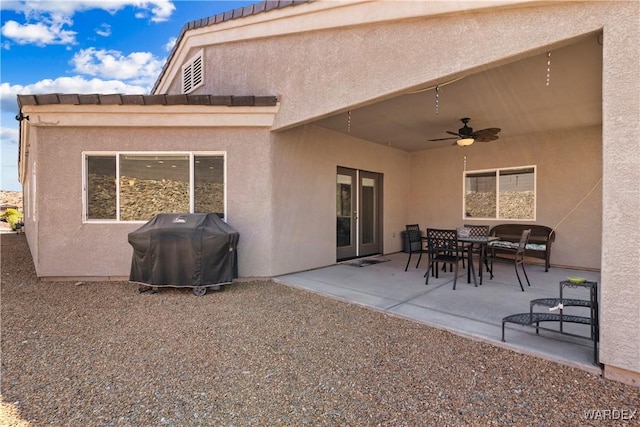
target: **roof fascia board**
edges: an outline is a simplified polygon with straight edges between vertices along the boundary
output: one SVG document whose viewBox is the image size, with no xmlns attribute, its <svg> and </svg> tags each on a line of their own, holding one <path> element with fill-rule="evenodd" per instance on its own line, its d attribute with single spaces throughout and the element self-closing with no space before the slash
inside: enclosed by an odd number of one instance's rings
<svg viewBox="0 0 640 427">
<path fill-rule="evenodd" d="M 273 125 L 279 106 L 263 106 L 240 107 L 183 105 L 169 106 L 147 106 L 143 107 L 131 105 L 106 106 L 102 105 L 65 105 L 54 104 L 38 106 L 23 106 L 21 111 L 29 117 L 29 127 L 165 127 L 265 127 L 269 128 Z"/>
<path fill-rule="evenodd" d="M 332 1 L 315 1 L 293 8 L 285 8 L 190 30 L 184 32 L 174 53 L 153 93 L 158 94 L 167 93 L 173 79 L 180 71 L 182 65 L 194 49 L 219 44 L 314 31 L 345 27 L 373 24 L 383 22 L 475 11 L 491 8 L 520 7 L 524 4 L 540 4 L 540 1 L 530 0 L 447 1 L 388 1 L 366 0 Z"/>
</svg>

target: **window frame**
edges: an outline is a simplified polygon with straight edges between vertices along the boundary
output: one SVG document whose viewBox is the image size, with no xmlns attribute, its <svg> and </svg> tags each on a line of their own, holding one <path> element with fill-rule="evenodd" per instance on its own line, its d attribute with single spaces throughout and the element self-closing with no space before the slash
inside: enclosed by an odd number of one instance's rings
<svg viewBox="0 0 640 427">
<path fill-rule="evenodd" d="M 121 195 L 120 188 L 121 184 L 120 179 L 120 155 L 143 156 L 188 156 L 189 160 L 189 212 L 193 214 L 195 205 L 195 158 L 202 156 L 220 156 L 223 160 L 223 202 L 224 216 L 221 218 L 226 222 L 228 216 L 227 207 L 227 151 L 82 151 L 82 222 L 89 224 L 121 224 L 144 223 L 148 222 L 150 218 L 143 220 L 121 220 L 120 201 Z M 88 194 L 88 158 L 92 156 L 114 156 L 116 160 L 116 219 L 91 219 L 88 217 L 89 213 Z"/>
<path fill-rule="evenodd" d="M 185 95 L 192 92 L 204 84 L 204 72 L 203 49 L 201 49 L 193 55 L 181 68 L 182 86 L 182 91 Z M 194 69 L 198 64 L 199 68 L 199 81 L 194 84 Z M 185 77 L 188 71 L 190 75 L 189 87 L 187 87 L 187 83 Z"/>
<path fill-rule="evenodd" d="M 535 222 L 537 217 L 537 165 L 518 166 L 497 168 L 474 170 L 463 170 L 462 213 L 462 219 L 466 221 L 471 220 L 496 221 L 505 222 L 513 221 L 516 222 Z M 511 171 L 524 170 L 527 169 L 533 169 L 533 218 L 510 218 L 508 219 L 500 217 L 500 172 Z M 492 172 L 495 173 L 496 187 L 496 217 L 470 217 L 466 216 L 467 186 L 467 176 L 470 174 L 488 174 Z"/>
</svg>

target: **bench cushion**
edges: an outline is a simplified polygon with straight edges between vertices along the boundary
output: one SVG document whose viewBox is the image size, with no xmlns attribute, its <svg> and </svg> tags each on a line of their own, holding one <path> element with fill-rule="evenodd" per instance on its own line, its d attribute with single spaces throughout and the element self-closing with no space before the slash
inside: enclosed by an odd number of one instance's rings
<svg viewBox="0 0 640 427">
<path fill-rule="evenodd" d="M 497 241 L 492 241 L 488 243 L 489 246 L 498 248 L 502 248 L 517 249 L 519 244 L 520 243 L 501 240 L 495 240 Z M 528 250 L 541 251 L 546 251 L 546 245 L 540 244 L 529 243 L 524 247 Z"/>
<path fill-rule="evenodd" d="M 539 244 L 529 243 L 526 245 L 526 249 L 529 250 L 542 251 L 546 251 L 546 245 L 544 244 Z"/>
<path fill-rule="evenodd" d="M 499 241 L 490 244 L 491 248 L 499 252 L 500 250 L 512 252 L 516 250 L 523 230 L 531 229 L 528 243 L 526 246 L 526 256 L 541 259 L 545 261 L 545 271 L 548 271 L 550 264 L 550 255 L 552 243 L 555 241 L 555 231 L 551 228 L 546 226 L 533 224 L 500 224 L 491 228 L 489 236 L 498 237 Z"/>
<path fill-rule="evenodd" d="M 512 249 L 517 249 L 519 243 L 501 240 L 496 240 L 488 243 L 488 246 L 495 247 L 507 248 Z"/>
</svg>

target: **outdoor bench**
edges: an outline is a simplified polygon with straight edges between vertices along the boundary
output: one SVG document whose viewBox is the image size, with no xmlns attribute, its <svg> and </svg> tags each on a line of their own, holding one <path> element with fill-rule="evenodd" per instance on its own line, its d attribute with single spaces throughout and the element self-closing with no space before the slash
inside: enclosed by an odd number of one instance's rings
<svg viewBox="0 0 640 427">
<path fill-rule="evenodd" d="M 549 227 L 540 225 L 526 224 L 499 224 L 490 229 L 490 236 L 496 237 L 500 238 L 488 244 L 495 254 L 513 254 L 514 250 L 517 249 L 523 230 L 531 229 L 530 237 L 525 249 L 525 256 L 541 259 L 545 262 L 545 272 L 547 272 L 550 266 L 550 256 L 552 243 L 555 239 L 555 232 Z"/>
</svg>

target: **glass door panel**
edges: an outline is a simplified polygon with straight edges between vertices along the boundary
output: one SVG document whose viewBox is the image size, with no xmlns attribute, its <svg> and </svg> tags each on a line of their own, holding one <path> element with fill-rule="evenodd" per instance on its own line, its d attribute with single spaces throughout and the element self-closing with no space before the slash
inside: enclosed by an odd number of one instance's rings
<svg viewBox="0 0 640 427">
<path fill-rule="evenodd" d="M 337 259 L 353 258 L 357 255 L 355 241 L 355 226 L 356 208 L 355 204 L 357 199 L 354 198 L 354 184 L 356 181 L 356 171 L 344 168 L 338 168 L 336 184 L 336 202 L 337 238 Z"/>
<path fill-rule="evenodd" d="M 336 207 L 337 229 L 336 237 L 337 255 L 338 260 L 360 257 L 382 252 L 382 247 L 380 239 L 381 233 L 381 185 L 382 175 L 380 174 L 338 167 L 336 185 Z"/>
<path fill-rule="evenodd" d="M 375 181 L 370 178 L 362 178 L 361 183 L 361 200 L 362 200 L 360 212 L 361 212 L 360 218 L 361 222 L 362 237 L 361 242 L 363 244 L 370 244 L 375 242 Z"/>
<path fill-rule="evenodd" d="M 363 171 L 359 171 L 359 207 L 358 211 L 359 233 L 358 256 L 366 256 L 383 252 L 380 239 L 381 215 L 381 174 Z"/>
</svg>

